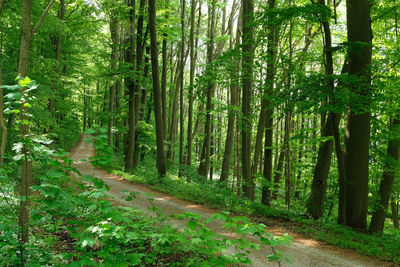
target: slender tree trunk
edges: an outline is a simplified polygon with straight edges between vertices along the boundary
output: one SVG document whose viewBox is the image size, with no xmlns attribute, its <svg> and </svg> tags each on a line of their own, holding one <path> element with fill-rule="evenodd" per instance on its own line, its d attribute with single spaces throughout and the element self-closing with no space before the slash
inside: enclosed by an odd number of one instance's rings
<svg viewBox="0 0 400 267">
<path fill-rule="evenodd" d="M 335 149 L 337 160 L 338 175 L 339 193 L 338 218 L 338 223 L 344 225 L 346 216 L 346 204 L 345 181 L 345 174 L 344 157 L 344 153 L 342 148 L 340 135 L 339 128 L 341 116 L 341 113 L 334 113 L 333 116 L 334 117 L 332 121 L 333 124 L 332 128 L 333 130 Z"/>
<path fill-rule="evenodd" d="M 327 119 L 322 120 L 322 132 L 321 134 L 323 138 L 329 138 L 329 139 L 320 143 L 318 151 L 318 156 L 313 178 L 310 197 L 308 204 L 307 211 L 315 220 L 323 216 L 327 182 L 330 168 L 334 142 L 331 138 L 333 135 L 332 123 L 333 119 L 333 112 L 329 111 Z M 329 21 L 325 19 L 322 23 L 324 30 L 325 43 L 324 45 L 325 73 L 328 77 L 333 74 L 333 66 L 332 43 Z M 333 95 L 334 89 L 334 84 L 332 80 L 329 80 L 327 85 Z M 319 0 L 320 5 L 325 5 L 325 0 Z M 328 101 L 332 102 L 332 98 Z"/>
<path fill-rule="evenodd" d="M 182 169 L 184 162 L 184 72 L 185 66 L 184 62 L 185 56 L 183 52 L 185 49 L 185 9 L 186 1 L 182 0 L 181 7 L 181 52 L 182 50 L 180 61 L 181 61 L 180 80 L 180 131 L 179 154 L 179 176 L 183 175 L 182 174 Z"/>
<path fill-rule="evenodd" d="M 133 160 L 132 167 L 135 168 L 138 164 L 140 152 L 140 146 L 138 142 L 138 137 L 139 133 L 137 125 L 138 125 L 140 115 L 141 99 L 143 84 L 143 78 L 142 74 L 144 71 L 144 66 L 143 62 L 145 47 L 146 40 L 145 39 L 145 35 L 143 31 L 144 17 L 145 7 L 147 0 L 140 0 L 138 21 L 137 26 L 136 52 L 136 70 L 135 91 L 135 128 L 136 126 L 135 133 L 135 143 L 133 155 Z"/>
<path fill-rule="evenodd" d="M 391 202 L 390 205 L 391 203 L 392 219 L 394 227 L 394 228 L 399 229 L 399 217 L 398 210 L 396 206 L 396 203 L 393 196 L 392 194 Z"/>
<path fill-rule="evenodd" d="M 163 134 L 164 138 L 167 138 L 167 88 L 167 52 L 167 40 L 168 36 L 167 33 L 163 33 L 162 50 L 162 71 L 161 90 L 162 110 L 163 126 L 164 124 L 163 130 Z M 165 5 L 168 10 L 169 7 L 169 0 L 165 1 Z M 168 20 L 169 16 L 168 12 L 166 14 L 166 18 L 164 19 Z"/>
<path fill-rule="evenodd" d="M 396 168 L 396 164 L 398 164 L 400 149 L 400 137 L 395 135 L 395 137 L 389 136 L 389 140 L 387 150 L 387 156 L 386 160 L 383 174 L 378 193 L 379 198 L 378 207 L 374 212 L 372 216 L 371 221 L 369 228 L 369 232 L 373 233 L 377 233 L 381 234 L 383 232 L 386 213 L 390 198 L 392 194 L 392 190 L 395 179 Z M 396 119 L 390 119 L 389 126 L 391 131 L 392 131 L 400 126 L 400 120 Z"/>
<path fill-rule="evenodd" d="M 120 113 L 121 102 L 120 100 L 122 96 L 122 79 L 118 78 L 116 82 L 116 93 L 115 106 L 116 112 Z M 118 49 L 119 57 L 119 62 L 123 62 L 124 56 L 123 49 L 121 49 L 123 44 L 124 38 L 124 28 L 121 24 L 119 28 L 120 33 L 120 37 Z M 118 115 L 115 122 L 118 128 L 115 139 L 115 146 L 118 151 L 120 150 L 121 144 L 121 132 L 120 127 L 121 129 L 121 123 L 118 118 Z"/>
<path fill-rule="evenodd" d="M 285 165 L 285 201 L 287 210 L 291 209 L 290 208 L 291 190 L 291 179 L 290 158 L 290 145 L 289 141 L 291 128 L 291 118 L 292 116 L 290 111 L 289 110 L 286 114 L 285 119 L 285 138 L 284 136 L 285 142 L 284 144 L 285 148 L 285 160 L 286 158 Z"/>
<path fill-rule="evenodd" d="M 195 49 L 194 37 L 195 17 L 196 6 L 197 0 L 191 0 L 191 8 L 190 31 L 189 41 L 190 49 L 190 72 L 189 91 L 189 95 L 188 118 L 187 142 L 187 151 L 186 164 L 190 167 L 192 160 L 192 136 L 193 114 L 194 92 L 193 88 L 194 84 L 195 66 L 195 59 L 194 55 Z"/>
<path fill-rule="evenodd" d="M 210 154 L 210 147 L 211 123 L 212 99 L 214 95 L 215 85 L 215 81 L 208 81 L 207 90 L 206 113 L 206 120 L 204 128 L 204 143 L 203 143 L 198 174 L 206 177 L 208 173 L 209 168 Z M 216 0 L 212 0 L 212 4 L 209 7 L 209 12 L 210 20 L 209 39 L 207 51 L 207 75 L 211 76 L 213 69 L 211 65 L 213 60 L 214 48 L 214 38 L 215 22 L 215 18 Z"/>
<path fill-rule="evenodd" d="M 4 119 L 4 104 L 3 100 L 4 98 L 2 84 L 3 86 L 2 75 L 2 56 L 3 40 L 1 37 L 0 42 L 0 138 L 1 136 L 0 143 L 0 167 L 2 167 L 3 163 L 3 159 L 5 155 L 6 148 L 7 142 L 7 137 L 8 133 L 6 125 Z M 0 15 L 1 15 L 4 2 L 3 0 L 0 0 Z"/>
<path fill-rule="evenodd" d="M 276 165 L 274 176 L 274 187 L 272 195 L 272 199 L 275 200 L 277 199 L 278 194 L 278 190 L 280 186 L 280 181 L 282 177 L 283 167 L 284 160 L 285 156 L 285 151 L 284 144 L 279 155 L 277 166 Z"/>
<path fill-rule="evenodd" d="M 4 121 L 4 116 L 3 109 L 4 111 L 3 95 L 2 80 L 2 68 L 1 55 L 2 51 L 0 49 L 0 132 L 1 136 L 0 145 L 0 167 L 2 167 L 3 159 L 4 155 L 5 155 L 7 140 L 7 128 Z M 0 9 L 0 15 L 1 13 L 1 7 Z"/>
<path fill-rule="evenodd" d="M 163 128 L 162 113 L 162 108 L 160 86 L 159 74 L 158 57 L 158 52 L 156 30 L 156 13 L 155 0 L 149 0 L 149 27 L 150 31 L 151 51 L 152 73 L 153 83 L 154 107 L 156 126 L 156 132 L 157 154 L 157 166 L 159 177 L 164 177 L 166 174 L 166 170 L 164 146 Z"/>
<path fill-rule="evenodd" d="M 358 78 L 357 84 L 352 85 L 351 89 L 354 93 L 350 100 L 350 109 L 348 114 L 346 131 L 345 150 L 346 196 L 346 225 L 356 229 L 363 230 L 367 230 L 368 192 L 368 179 L 369 157 L 370 133 L 370 88 L 371 74 L 370 69 L 372 50 L 372 33 L 371 26 L 370 5 L 368 0 L 347 0 L 347 18 L 348 40 L 351 44 L 355 42 L 366 44 L 355 49 L 349 49 L 349 74 Z"/>
<path fill-rule="evenodd" d="M 242 1 L 243 9 L 243 13 L 242 17 L 243 21 L 242 52 L 242 84 L 243 88 L 242 93 L 242 127 L 241 131 L 242 139 L 242 150 L 241 152 L 243 180 L 243 192 L 245 197 L 252 199 L 253 197 L 252 188 L 254 188 L 253 184 L 254 182 L 251 176 L 251 168 L 250 164 L 251 154 L 251 131 L 252 127 L 251 117 L 252 113 L 251 108 L 251 103 L 253 84 L 253 74 L 254 52 L 254 7 L 253 0 Z"/>
<path fill-rule="evenodd" d="M 264 157 L 264 166 L 263 175 L 266 180 L 268 184 L 262 187 L 262 203 L 269 206 L 271 198 L 271 191 L 270 187 L 272 183 L 272 172 L 273 168 L 272 164 L 273 158 L 273 152 L 272 148 L 273 142 L 273 114 L 274 112 L 273 107 L 269 99 L 266 99 L 266 121 L 265 134 Z M 267 61 L 266 86 L 267 93 L 265 97 L 269 97 L 273 95 L 274 87 L 274 81 L 276 69 L 275 64 L 276 60 L 277 48 L 278 44 L 277 27 L 276 25 L 271 25 L 268 30 L 268 41 L 267 54 L 268 58 Z M 269 0 L 269 9 L 272 10 L 276 7 L 276 0 Z"/>
<path fill-rule="evenodd" d="M 56 56 L 55 79 L 53 80 L 51 89 L 53 95 L 49 98 L 48 109 L 50 113 L 54 113 L 54 99 L 56 92 L 57 83 L 59 78 L 61 60 L 62 42 L 62 33 L 60 32 L 57 37 L 56 42 L 56 50 L 55 48 Z M 60 0 L 60 6 L 59 19 L 62 23 L 64 21 L 65 13 L 65 0 Z"/>
<path fill-rule="evenodd" d="M 125 158 L 125 171 L 131 171 L 133 167 L 133 162 L 135 142 L 136 137 L 135 136 L 136 125 L 135 124 L 135 84 L 134 77 L 129 77 L 127 80 L 127 86 L 129 94 L 128 113 L 128 141 L 126 153 Z M 127 0 L 130 8 L 129 31 L 129 46 L 127 50 L 127 60 L 131 65 L 131 70 L 136 70 L 135 63 L 136 65 L 135 54 L 136 54 L 135 49 L 135 23 L 136 17 L 135 12 L 136 0 Z"/>
<path fill-rule="evenodd" d="M 115 97 L 116 83 L 115 78 L 116 80 L 115 72 L 117 71 L 118 51 L 119 34 L 118 29 L 118 24 L 116 19 L 111 17 L 110 26 L 111 38 L 112 42 L 111 65 L 111 70 L 113 73 L 112 78 L 113 76 L 111 87 L 110 85 L 109 107 L 108 112 L 109 110 L 108 119 L 108 142 L 111 147 L 113 144 L 113 135 L 112 130 L 114 123 L 114 113 Z"/>
<path fill-rule="evenodd" d="M 298 159 L 297 161 L 299 165 L 303 162 L 303 149 L 304 139 L 303 134 L 304 132 L 305 120 L 304 116 L 302 116 L 300 124 L 300 131 L 302 136 L 300 140 L 299 141 L 299 150 Z M 296 180 L 296 188 L 294 198 L 298 200 L 300 196 L 300 186 L 302 175 L 302 168 L 300 167 L 298 171 L 298 174 Z"/>
<path fill-rule="evenodd" d="M 21 234 L 20 238 L 22 244 L 28 243 L 29 239 L 28 227 L 29 219 L 29 210 L 30 202 L 29 197 L 32 193 L 30 188 L 33 182 L 32 175 L 32 162 L 27 156 L 22 163 L 21 192 L 21 198 L 19 212 L 19 225 L 21 228 Z M 26 77 L 28 73 L 28 69 L 30 49 L 32 38 L 31 20 L 33 0 L 24 0 L 23 5 L 21 34 L 18 67 L 18 72 L 22 77 Z M 29 132 L 29 126 L 25 124 L 20 126 L 20 132 L 21 136 L 26 136 Z M 30 149 L 24 144 L 22 151 L 23 155 L 28 155 Z M 20 114 L 20 119 L 22 120 L 26 119 L 24 110 Z"/>
<path fill-rule="evenodd" d="M 225 148 L 222 165 L 220 180 L 221 182 L 227 180 L 229 177 L 230 168 L 231 164 L 231 160 L 232 150 L 234 141 L 236 113 L 235 107 L 237 107 L 237 96 L 239 84 L 239 78 L 238 76 L 240 60 L 234 56 L 233 56 L 231 60 L 231 64 L 233 65 L 231 76 L 232 77 L 230 87 L 231 91 L 230 98 L 230 105 L 231 107 L 228 112 L 228 125 L 225 144 Z M 241 19 L 239 14 L 238 24 L 237 27 L 236 36 L 236 40 L 235 49 L 239 49 L 240 41 L 240 21 Z M 232 23 L 229 27 L 230 41 L 230 50 L 233 49 L 233 39 L 232 35 L 233 27 Z"/>
</svg>

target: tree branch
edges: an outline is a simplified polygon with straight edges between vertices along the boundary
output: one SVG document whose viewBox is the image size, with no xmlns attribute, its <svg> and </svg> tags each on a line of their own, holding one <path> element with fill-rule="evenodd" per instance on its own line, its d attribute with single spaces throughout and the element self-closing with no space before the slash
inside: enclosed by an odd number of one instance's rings
<svg viewBox="0 0 400 267">
<path fill-rule="evenodd" d="M 46 8 L 43 12 L 38 22 L 34 28 L 32 32 L 32 35 L 34 35 L 37 31 L 41 25 L 44 19 L 51 7 L 55 1 L 56 0 L 51 0 L 47 7 Z"/>
</svg>

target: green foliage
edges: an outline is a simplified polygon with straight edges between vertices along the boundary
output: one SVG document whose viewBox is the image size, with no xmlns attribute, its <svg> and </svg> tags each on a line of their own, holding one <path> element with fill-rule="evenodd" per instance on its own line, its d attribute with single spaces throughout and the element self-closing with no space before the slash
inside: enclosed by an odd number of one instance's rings
<svg viewBox="0 0 400 267">
<path fill-rule="evenodd" d="M 392 233 L 381 236 L 372 236 L 367 234 L 356 232 L 347 227 L 338 225 L 329 218 L 325 218 L 315 221 L 304 217 L 304 207 L 300 207 L 294 206 L 292 211 L 287 211 L 283 205 L 281 209 L 277 208 L 268 207 L 260 203 L 255 203 L 238 197 L 231 192 L 226 185 L 215 181 L 205 180 L 204 177 L 199 177 L 194 169 L 185 169 L 186 179 L 178 177 L 178 169 L 169 170 L 168 176 L 164 178 L 161 182 L 157 179 L 157 174 L 154 168 L 154 161 L 149 160 L 145 160 L 135 171 L 132 175 L 119 171 L 114 171 L 114 173 L 120 175 L 129 180 L 138 183 L 150 185 L 152 189 L 172 195 L 195 203 L 202 204 L 212 208 L 227 210 L 236 214 L 241 214 L 249 216 L 255 216 L 267 222 L 272 220 L 274 224 L 278 223 L 284 227 L 290 228 L 311 238 L 317 237 L 317 239 L 342 248 L 349 248 L 353 249 L 359 253 L 367 255 L 374 255 L 384 260 L 394 261 L 400 264 L 400 235 Z M 272 243 L 276 242 L 284 245 L 287 241 L 285 237 L 278 237 L 273 239 Z M 224 215 L 216 215 L 219 219 L 224 218 Z M 272 260 L 279 256 L 273 255 Z"/>
<path fill-rule="evenodd" d="M 186 222 L 182 232 L 168 224 L 168 219 L 158 211 L 156 216 L 151 217 L 132 207 L 114 207 L 108 199 L 108 187 L 103 181 L 91 176 L 81 177 L 66 154 L 48 150 L 41 150 L 39 159 L 43 165 L 42 171 L 35 177 L 36 183 L 31 189 L 35 192 L 32 199 L 30 243 L 24 247 L 24 258 L 26 266 L 96 266 L 100 263 L 105 265 L 130 266 L 172 266 L 223 266 L 236 263 L 250 263 L 247 250 L 251 248 L 257 248 L 257 245 L 242 239 L 230 240 L 210 231 L 205 225 L 215 219 L 224 221 L 224 227 L 243 235 L 251 234 L 259 237 L 262 242 L 271 247 L 290 244 L 290 238 L 277 239 L 266 232 L 264 225 L 253 225 L 244 217 L 230 217 L 228 212 L 214 215 L 204 223 L 199 215 L 190 213 L 179 214 L 174 217 Z M 0 228 L 1 234 L 0 243 L 0 261 L 6 266 L 15 266 L 20 262 L 19 245 L 17 237 L 19 229 L 16 225 L 17 217 L 14 192 L 8 188 L 10 168 L 2 168 L 0 172 L 2 196 L 5 200 L 0 202 Z M 221 254 L 231 246 L 238 252 L 230 255 Z M 282 256 L 278 252 L 269 257 L 272 261 L 280 261 Z M 44 146 L 50 142 L 47 138 L 36 141 Z M 70 177 L 72 171 L 84 184 Z M 100 132 L 96 141 L 101 142 Z M 136 196 L 128 192 L 128 197 Z"/>
<path fill-rule="evenodd" d="M 110 171 L 114 169 L 118 168 L 119 164 L 118 160 L 114 152 L 113 147 L 109 146 L 108 141 L 107 129 L 95 126 L 94 128 L 91 128 L 85 131 L 85 134 L 92 134 L 91 138 L 84 140 L 86 142 L 92 142 L 93 138 L 93 144 L 95 148 L 95 155 L 90 158 L 91 163 L 95 166 Z"/>
</svg>

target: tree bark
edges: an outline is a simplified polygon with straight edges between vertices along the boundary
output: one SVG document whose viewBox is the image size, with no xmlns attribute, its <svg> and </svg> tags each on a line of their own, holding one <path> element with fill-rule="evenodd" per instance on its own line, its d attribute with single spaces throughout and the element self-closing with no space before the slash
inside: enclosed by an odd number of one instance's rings
<svg viewBox="0 0 400 267">
<path fill-rule="evenodd" d="M 394 137 L 389 136 L 387 151 L 387 156 L 384 167 L 384 170 L 378 193 L 379 200 L 377 209 L 374 212 L 372 216 L 371 221 L 369 228 L 369 232 L 374 233 L 382 234 L 384 227 L 384 223 L 386 218 L 386 214 L 395 179 L 396 165 L 399 159 L 400 147 L 400 137 L 395 135 Z M 390 119 L 389 126 L 390 130 L 392 131 L 400 126 L 400 120 L 396 119 Z"/>
<path fill-rule="evenodd" d="M 156 13 L 155 0 L 149 0 L 149 27 L 150 31 L 151 51 L 152 72 L 153 84 L 154 106 L 155 117 L 156 125 L 156 132 L 157 154 L 157 164 L 158 174 L 160 178 L 164 177 L 166 174 L 166 170 L 164 146 L 163 128 L 162 113 L 162 108 L 160 86 L 159 73 L 158 56 L 158 52 L 156 30 Z"/>
<path fill-rule="evenodd" d="M 231 76 L 232 77 L 230 87 L 231 91 L 230 96 L 230 108 L 228 112 L 228 125 L 225 144 L 225 148 L 222 165 L 220 180 L 222 182 L 228 179 L 230 171 L 231 163 L 231 159 L 234 140 L 235 128 L 235 123 L 237 111 L 236 112 L 237 102 L 237 97 L 239 81 L 238 72 L 239 74 L 239 59 L 233 56 L 231 60 L 231 64 L 233 65 Z M 239 49 L 240 41 L 240 21 L 241 19 L 239 14 L 238 24 L 237 27 L 236 36 L 236 40 L 235 49 Z M 232 38 L 233 25 L 231 24 L 229 25 L 230 45 L 230 49 L 233 49 L 233 36 Z"/>
<path fill-rule="evenodd" d="M 347 18 L 348 40 L 351 45 L 355 42 L 364 44 L 363 46 L 349 47 L 349 75 L 353 76 L 358 78 L 357 84 L 350 86 L 353 94 L 350 100 L 350 109 L 348 113 L 346 132 L 345 147 L 346 201 L 346 225 L 356 229 L 365 231 L 367 227 L 368 195 L 368 178 L 369 156 L 370 134 L 370 90 L 371 76 L 370 69 L 372 50 L 372 37 L 370 7 L 368 0 L 347 0 Z"/>
<path fill-rule="evenodd" d="M 132 163 L 132 167 L 135 168 L 138 163 L 140 151 L 140 146 L 138 142 L 138 130 L 137 126 L 139 121 L 140 114 L 141 98 L 142 93 L 140 88 L 143 88 L 143 78 L 142 73 L 144 72 L 144 68 L 143 61 L 146 41 L 145 39 L 145 35 L 143 31 L 144 17 L 145 7 L 147 0 L 140 0 L 138 21 L 137 24 L 136 54 L 136 73 L 135 88 L 134 92 L 135 96 L 135 141 Z"/>
<path fill-rule="evenodd" d="M 108 113 L 109 111 L 108 118 L 108 142 L 111 147 L 113 144 L 113 137 L 112 128 L 114 124 L 114 111 L 115 99 L 116 83 L 115 78 L 116 80 L 115 74 L 117 70 L 118 52 L 118 44 L 119 40 L 118 25 L 117 21 L 115 18 L 111 18 L 110 25 L 110 30 L 112 43 L 111 62 L 112 79 L 112 83 L 110 87 L 109 106 Z M 111 16 L 115 16 L 115 13 L 114 15 Z"/>
<path fill-rule="evenodd" d="M 55 75 L 55 79 L 52 83 L 52 89 L 51 87 L 52 93 L 53 95 L 49 98 L 48 109 L 50 113 L 54 113 L 54 99 L 56 92 L 57 83 L 59 78 L 60 68 L 61 59 L 62 43 L 62 33 L 60 32 L 57 37 L 56 42 L 56 50 L 55 48 L 56 54 L 56 60 Z M 59 20 L 64 23 L 65 11 L 65 0 L 60 0 L 60 7 Z"/>
<path fill-rule="evenodd" d="M 0 138 L 1 136 L 0 143 L 0 167 L 2 167 L 3 162 L 3 158 L 5 154 L 7 141 L 7 128 L 5 124 L 4 117 L 4 104 L 3 100 L 4 98 L 2 84 L 3 86 L 2 75 L 2 42 L 0 45 Z M 4 0 L 0 0 L 0 15 L 1 15 L 4 3 Z"/>
<path fill-rule="evenodd" d="M 166 91 L 167 85 L 167 42 L 168 34 L 164 32 L 163 36 L 162 47 L 162 71 L 161 90 L 162 110 L 163 126 L 164 124 L 163 130 L 163 134 L 164 138 L 167 138 L 167 93 Z M 169 2 L 170 1 L 166 0 L 165 3 L 167 10 L 169 7 Z M 169 16 L 168 11 L 165 16 L 166 16 L 165 19 L 168 20 Z"/>
<path fill-rule="evenodd" d="M 399 229 L 399 217 L 398 210 L 396 206 L 396 203 L 393 196 L 392 194 L 391 202 L 390 205 L 391 203 L 392 219 L 394 227 L 394 228 Z"/>
<path fill-rule="evenodd" d="M 127 82 L 127 86 L 129 94 L 128 112 L 128 143 L 125 158 L 125 170 L 129 172 L 133 167 L 133 162 L 135 142 L 135 132 L 136 128 L 135 121 L 135 82 L 133 77 L 128 77 Z M 135 12 L 136 0 L 128 0 L 128 4 L 131 8 L 129 17 L 129 47 L 127 48 L 126 59 L 131 65 L 131 70 L 136 70 L 135 63 L 136 65 L 135 54 L 136 54 L 135 49 L 135 23 L 136 17 Z"/>
<path fill-rule="evenodd" d="M 308 204 L 307 211 L 315 220 L 323 216 L 327 182 L 331 163 L 331 158 L 333 150 L 333 145 L 334 143 L 332 138 L 333 134 L 333 118 L 334 116 L 332 111 L 329 111 L 327 119 L 323 120 L 321 136 L 325 139 L 319 144 L 318 155 L 313 178 L 310 196 Z M 325 43 L 324 45 L 325 73 L 328 80 L 327 85 L 331 95 L 334 91 L 334 85 L 333 80 L 331 80 L 329 76 L 333 75 L 333 64 L 332 41 L 329 20 L 324 20 L 322 24 L 324 31 Z M 320 0 L 319 5 L 325 5 L 325 0 Z M 328 101 L 332 102 L 332 98 Z"/>
<path fill-rule="evenodd" d="M 243 8 L 242 23 L 243 30 L 242 41 L 242 120 L 242 127 L 241 131 L 242 139 L 242 148 L 241 155 L 243 179 L 243 192 L 245 197 L 252 199 L 253 197 L 252 190 L 254 182 L 251 176 L 251 167 L 250 163 L 251 155 L 251 132 L 252 126 L 251 117 L 252 113 L 251 108 L 251 103 L 253 84 L 254 45 L 254 7 L 253 0 L 242 1 Z"/>
<path fill-rule="evenodd" d="M 185 56 L 183 52 L 185 48 L 185 9 L 186 1 L 182 0 L 181 9 L 181 52 L 182 50 L 180 61 L 181 61 L 180 80 L 180 131 L 179 154 L 179 178 L 182 174 L 182 169 L 184 162 L 184 107 L 184 72 L 185 66 L 184 62 Z"/>
<path fill-rule="evenodd" d="M 265 134 L 264 157 L 264 166 L 263 175 L 268 184 L 262 187 L 262 198 L 261 202 L 265 205 L 270 205 L 271 195 L 271 191 L 270 187 L 272 183 L 272 175 L 273 165 L 272 167 L 273 153 L 272 147 L 273 145 L 273 116 L 274 110 L 269 99 L 266 99 L 266 121 Z M 265 80 L 267 93 L 265 97 L 269 97 L 273 95 L 274 87 L 274 81 L 276 69 L 275 64 L 276 60 L 277 48 L 278 44 L 277 27 L 276 25 L 270 25 L 268 31 L 268 43 L 267 52 L 268 60 L 267 58 L 266 82 Z M 276 0 L 269 0 L 269 9 L 272 10 L 276 7 Z"/>
<path fill-rule="evenodd" d="M 344 157 L 344 153 L 342 147 L 339 129 L 340 121 L 342 114 L 340 113 L 334 113 L 332 122 L 333 124 L 332 128 L 334 137 L 335 151 L 337 159 L 338 176 L 339 192 L 338 218 L 338 224 L 345 225 L 346 211 L 346 204 L 345 181 L 345 174 Z"/>
<path fill-rule="evenodd" d="M 29 210 L 30 202 L 29 197 L 31 194 L 30 188 L 33 182 L 32 175 L 32 162 L 27 156 L 22 163 L 21 192 L 21 198 L 19 212 L 19 225 L 21 228 L 21 234 L 20 239 L 21 243 L 27 243 L 29 240 L 29 236 L 28 232 L 29 228 L 28 224 L 29 222 Z M 18 63 L 18 72 L 21 77 L 26 77 L 28 72 L 29 57 L 32 38 L 31 20 L 33 0 L 24 0 L 23 5 L 22 17 L 21 36 Z M 29 132 L 29 125 L 23 124 L 20 128 L 20 136 L 26 136 Z M 29 151 L 28 147 L 24 144 L 22 151 L 23 155 L 27 155 Z M 24 111 L 20 113 L 20 119 L 23 120 L 25 119 Z"/>
<path fill-rule="evenodd" d="M 209 79 L 207 86 L 206 114 L 206 120 L 204 128 L 204 143 L 203 143 L 198 172 L 198 174 L 206 177 L 208 173 L 209 168 L 210 154 L 210 147 L 211 123 L 212 99 L 214 95 L 215 87 L 215 82 L 213 79 Z M 207 69 L 206 71 L 208 76 L 212 76 L 213 69 L 211 65 L 213 60 L 214 48 L 214 38 L 215 22 L 215 18 L 216 0 L 212 0 L 212 4 L 209 7 L 209 12 L 210 20 L 209 39 L 207 51 Z"/>
<path fill-rule="evenodd" d="M 193 88 L 194 84 L 195 66 L 194 50 L 195 48 L 194 38 L 195 16 L 196 6 L 197 0 L 191 0 L 191 5 L 190 34 L 189 38 L 190 52 L 190 64 L 189 93 L 188 118 L 187 141 L 186 164 L 191 167 L 192 155 L 192 138 L 193 116 L 194 91 Z"/>
</svg>

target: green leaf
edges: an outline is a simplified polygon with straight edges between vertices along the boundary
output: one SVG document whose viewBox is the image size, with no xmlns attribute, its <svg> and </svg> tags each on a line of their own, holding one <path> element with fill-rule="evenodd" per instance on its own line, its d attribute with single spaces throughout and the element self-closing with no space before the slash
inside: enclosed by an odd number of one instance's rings
<svg viewBox="0 0 400 267">
<path fill-rule="evenodd" d="M 25 79 L 20 78 L 22 79 L 19 79 L 18 84 L 19 86 L 24 87 L 28 86 L 31 82 L 31 79 L 28 77 L 23 78 Z"/>
</svg>

